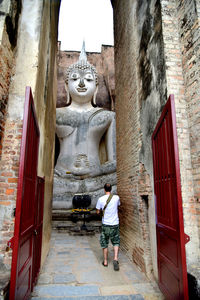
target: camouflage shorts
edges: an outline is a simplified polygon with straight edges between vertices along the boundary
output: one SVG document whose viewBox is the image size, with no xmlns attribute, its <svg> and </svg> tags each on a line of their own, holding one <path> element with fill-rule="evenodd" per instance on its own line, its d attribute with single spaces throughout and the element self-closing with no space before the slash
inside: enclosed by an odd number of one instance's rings
<svg viewBox="0 0 200 300">
<path fill-rule="evenodd" d="M 102 226 L 100 238 L 100 244 L 102 248 L 107 248 L 109 243 L 109 239 L 110 239 L 113 246 L 119 246 L 120 242 L 119 229 L 119 225 L 106 225 L 102 224 Z"/>
</svg>

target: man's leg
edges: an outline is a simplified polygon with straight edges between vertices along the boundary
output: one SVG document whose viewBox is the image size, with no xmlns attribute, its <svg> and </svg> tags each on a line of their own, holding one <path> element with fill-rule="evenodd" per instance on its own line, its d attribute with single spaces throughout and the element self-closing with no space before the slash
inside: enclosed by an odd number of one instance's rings
<svg viewBox="0 0 200 300">
<path fill-rule="evenodd" d="M 108 264 L 108 248 L 103 248 L 103 252 L 104 262 L 104 266 L 107 266 Z"/>
<path fill-rule="evenodd" d="M 107 234 L 106 230 L 107 230 L 106 226 L 102 225 L 101 233 L 100 238 L 100 244 L 102 248 L 103 252 L 103 264 L 104 266 L 108 266 L 108 248 L 109 236 Z"/>
<path fill-rule="evenodd" d="M 114 251 L 114 258 L 113 262 L 114 270 L 117 271 L 119 270 L 118 254 L 119 250 L 120 239 L 119 232 L 119 226 L 114 226 L 111 234 L 111 241 L 113 245 Z"/>
<path fill-rule="evenodd" d="M 113 266 L 115 271 L 118 271 L 119 269 L 118 254 L 119 250 L 119 246 L 115 245 L 114 247 L 113 245 L 114 251 L 114 255 Z"/>
<path fill-rule="evenodd" d="M 114 260 L 118 261 L 118 258 L 119 246 L 115 246 L 113 247 L 114 249 Z"/>
</svg>

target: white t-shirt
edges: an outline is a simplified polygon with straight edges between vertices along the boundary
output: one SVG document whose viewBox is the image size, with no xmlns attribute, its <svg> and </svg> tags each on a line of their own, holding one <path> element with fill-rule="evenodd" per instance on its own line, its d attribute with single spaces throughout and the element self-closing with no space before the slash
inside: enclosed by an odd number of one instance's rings
<svg viewBox="0 0 200 300">
<path fill-rule="evenodd" d="M 118 211 L 118 207 L 120 204 L 120 199 L 118 195 L 113 195 L 104 212 L 104 217 L 102 217 L 102 224 L 109 225 L 118 225 L 119 223 Z M 103 210 L 104 207 L 109 196 L 110 195 L 104 195 L 98 199 L 96 206 L 96 209 L 100 210 L 101 209 Z"/>
</svg>

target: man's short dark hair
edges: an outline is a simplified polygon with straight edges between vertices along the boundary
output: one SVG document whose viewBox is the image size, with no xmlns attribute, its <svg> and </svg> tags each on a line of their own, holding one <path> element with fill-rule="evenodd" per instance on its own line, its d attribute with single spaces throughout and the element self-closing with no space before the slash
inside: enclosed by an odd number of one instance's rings
<svg viewBox="0 0 200 300">
<path fill-rule="evenodd" d="M 111 184 L 106 183 L 104 186 L 104 190 L 107 192 L 109 192 L 113 189 L 112 188 Z"/>
</svg>

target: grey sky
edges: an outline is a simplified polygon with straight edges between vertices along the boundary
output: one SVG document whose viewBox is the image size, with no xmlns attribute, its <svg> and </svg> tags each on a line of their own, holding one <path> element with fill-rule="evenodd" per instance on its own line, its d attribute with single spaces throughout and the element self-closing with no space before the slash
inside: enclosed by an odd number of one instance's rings
<svg viewBox="0 0 200 300">
<path fill-rule="evenodd" d="M 93 52 L 101 52 L 101 44 L 113 45 L 113 14 L 111 5 L 110 0 L 62 0 L 61 5 L 60 11 L 59 26 L 59 36 L 58 38 L 61 43 L 61 50 L 75 50 L 80 51 L 82 46 L 83 39 L 85 39 L 86 51 Z"/>
</svg>

